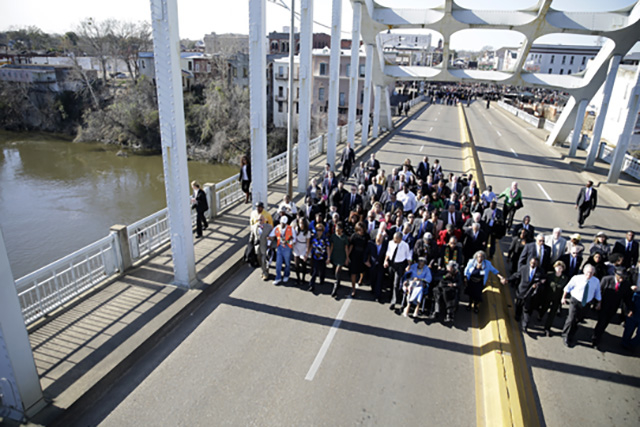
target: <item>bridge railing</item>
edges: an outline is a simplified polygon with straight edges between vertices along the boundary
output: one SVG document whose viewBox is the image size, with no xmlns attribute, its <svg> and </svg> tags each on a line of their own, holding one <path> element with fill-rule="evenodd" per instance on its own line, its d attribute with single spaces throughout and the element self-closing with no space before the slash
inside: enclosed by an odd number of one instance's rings
<svg viewBox="0 0 640 427">
<path fill-rule="evenodd" d="M 640 160 L 626 153 L 625 155 L 622 167 L 622 171 L 635 178 L 640 180 Z M 615 147 L 608 146 L 605 142 L 601 142 L 598 152 L 598 158 L 607 163 L 612 163 Z"/>
<path fill-rule="evenodd" d="M 16 287 L 25 323 L 28 325 L 39 319 L 85 291 L 93 287 L 118 272 L 121 256 L 114 233 L 104 238 L 33 272 L 17 280 Z"/>
</svg>

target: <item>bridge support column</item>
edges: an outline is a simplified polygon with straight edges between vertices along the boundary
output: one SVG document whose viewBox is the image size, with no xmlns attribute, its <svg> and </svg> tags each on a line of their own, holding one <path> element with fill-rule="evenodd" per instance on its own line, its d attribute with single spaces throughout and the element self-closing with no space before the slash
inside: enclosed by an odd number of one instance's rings
<svg viewBox="0 0 640 427">
<path fill-rule="evenodd" d="M 339 136 L 338 119 L 338 107 L 340 84 L 340 78 L 339 74 L 340 70 L 341 42 L 341 24 L 342 0 L 333 0 L 332 7 L 332 24 L 331 37 L 330 60 L 329 70 L 330 76 L 329 91 L 327 134 L 327 162 L 331 167 L 335 171 L 337 141 Z"/>
<path fill-rule="evenodd" d="M 355 127 L 357 118 L 358 98 L 359 75 L 360 27 L 361 23 L 362 5 L 358 2 L 352 2 L 353 10 L 352 38 L 351 49 L 350 76 L 350 89 L 349 96 L 348 119 L 348 137 L 347 141 L 350 147 L 354 148 L 355 140 Z"/>
<path fill-rule="evenodd" d="M 251 149 L 252 187 L 252 198 L 254 203 L 263 202 L 266 206 L 268 202 L 267 184 L 268 182 L 267 157 L 266 114 L 266 104 L 267 100 L 266 91 L 267 84 L 266 77 L 266 5 L 265 0 L 249 0 L 249 19 L 250 83 L 250 115 Z"/>
<path fill-rule="evenodd" d="M 374 99 L 373 117 L 372 134 L 372 138 L 378 138 L 379 134 L 380 113 L 381 105 L 382 87 L 378 85 L 375 86 Z"/>
<path fill-rule="evenodd" d="M 579 104 L 575 120 L 573 133 L 571 141 L 569 153 L 569 157 L 575 157 L 580 140 L 586 109 L 588 102 L 586 99 L 582 99 Z"/>
<path fill-rule="evenodd" d="M 623 130 L 619 138 L 614 152 L 613 157 L 607 180 L 608 183 L 617 183 L 620 175 L 626 153 L 635 124 L 638 119 L 638 115 L 640 107 L 640 66 L 636 71 L 633 88 L 629 95 L 627 107 L 627 115 L 625 121 Z"/>
<path fill-rule="evenodd" d="M 312 79 L 312 38 L 313 16 L 313 0 L 301 0 L 301 19 L 300 42 L 300 57 L 299 80 L 300 93 L 299 104 L 298 162 L 298 192 L 305 193 L 309 179 L 309 142 L 311 119 Z"/>
<path fill-rule="evenodd" d="M 0 412 L 7 411 L 7 417 L 17 421 L 22 421 L 25 416 L 29 417 L 34 415 L 46 405 L 44 398 L 34 360 L 32 350 L 21 309 L 14 280 L 2 234 L 0 230 L 0 394 L 3 398 L 0 402 Z"/>
<path fill-rule="evenodd" d="M 369 134 L 371 103 L 371 88 L 373 64 L 373 45 L 367 44 L 365 50 L 366 57 L 365 68 L 365 78 L 363 90 L 364 92 L 364 98 L 362 114 L 362 123 L 361 142 L 362 146 L 366 146 L 368 142 Z"/>
<path fill-rule="evenodd" d="M 602 132 L 608 109 L 609 103 L 618 69 L 621 57 L 618 55 L 612 57 L 610 61 L 608 74 L 603 89 L 603 98 L 600 110 L 596 119 L 593 131 L 591 143 L 589 147 L 584 169 L 587 170 L 592 168 L 595 162 L 601 138 Z"/>
<path fill-rule="evenodd" d="M 383 91 L 385 96 L 384 101 L 385 99 L 385 110 L 386 118 L 385 116 L 387 130 L 389 131 L 393 129 L 393 121 L 392 117 L 390 99 L 391 95 L 389 87 L 385 87 Z"/>
<path fill-rule="evenodd" d="M 563 109 L 562 113 L 555 125 L 547 140 L 547 144 L 552 146 L 558 143 L 562 143 L 568 136 L 571 130 L 571 124 L 575 117 L 575 108 L 577 103 L 575 98 L 571 97 Z"/>
<path fill-rule="evenodd" d="M 160 125 L 164 175 L 174 269 L 174 284 L 180 287 L 189 288 L 195 284 L 196 280 L 194 246 L 192 232 L 189 180 L 187 162 L 186 141 L 179 44 L 180 46 L 177 7 L 177 0 L 151 0 L 152 27 Z"/>
</svg>

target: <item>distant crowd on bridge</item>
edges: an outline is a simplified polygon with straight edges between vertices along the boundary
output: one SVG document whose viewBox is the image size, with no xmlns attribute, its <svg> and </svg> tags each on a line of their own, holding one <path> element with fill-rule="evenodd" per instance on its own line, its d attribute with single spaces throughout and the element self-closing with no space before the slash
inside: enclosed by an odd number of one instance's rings
<svg viewBox="0 0 640 427">
<path fill-rule="evenodd" d="M 585 245 L 579 233 L 564 237 L 559 227 L 550 235 L 536 233 L 532 219 L 527 215 L 513 227 L 514 214 L 524 207 L 525 200 L 517 182 L 499 192 L 495 192 L 490 184 L 481 190 L 472 175 L 447 173 L 438 159 L 431 160 L 425 155 L 415 164 L 409 158 L 390 171 L 384 170 L 373 153 L 367 161 L 356 164 L 354 150 L 346 146 L 341 157 L 341 177 L 336 176 L 328 163 L 322 177 L 310 180 L 303 206 L 297 206 L 286 194 L 272 215 L 263 203 L 257 203 L 250 217 L 251 229 L 245 258 L 256 267 L 261 267 L 263 281 L 271 280 L 270 267 L 275 262 L 274 285 L 292 284 L 314 293 L 328 293 L 336 299 L 345 297 L 360 298 L 364 286 L 368 286 L 374 300 L 383 303 L 398 314 L 453 323 L 461 301 L 465 300 L 467 310 L 479 313 L 487 281 L 494 275 L 502 286 L 511 285 L 515 291 L 516 319 L 524 333 L 534 324 L 533 314 L 537 312 L 546 336 L 551 336 L 555 318 L 564 314 L 563 305 L 568 306 L 562 334 L 565 345 L 572 346 L 578 326 L 585 316 L 595 313 L 597 323 L 592 336 L 592 345 L 597 346 L 608 324 L 619 314 L 626 322 L 622 345 L 628 348 L 639 344 L 640 337 L 631 338 L 640 324 L 640 306 L 638 248 L 634 233 L 630 230 L 624 239 L 611 243 L 605 233 L 599 231 L 593 243 Z M 581 227 L 597 203 L 597 191 L 588 182 L 580 191 L 575 205 Z M 510 274 L 503 276 L 492 263 L 499 241 L 507 234 L 513 235 L 507 253 Z"/>
</svg>

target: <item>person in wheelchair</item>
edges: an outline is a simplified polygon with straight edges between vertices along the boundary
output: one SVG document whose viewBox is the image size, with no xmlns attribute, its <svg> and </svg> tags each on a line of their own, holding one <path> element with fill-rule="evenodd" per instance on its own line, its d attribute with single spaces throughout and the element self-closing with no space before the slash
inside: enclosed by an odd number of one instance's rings
<svg viewBox="0 0 640 427">
<path fill-rule="evenodd" d="M 426 257 L 420 257 L 417 263 L 412 264 L 407 270 L 403 278 L 403 283 L 402 287 L 404 294 L 404 300 L 406 304 L 405 308 L 403 312 L 403 316 L 407 317 L 412 303 L 415 304 L 415 309 L 412 317 L 417 317 L 418 313 L 423 297 L 427 293 L 429 285 L 432 279 L 430 268 L 426 264 Z"/>
<path fill-rule="evenodd" d="M 444 307 L 446 311 L 445 322 L 454 322 L 459 300 L 459 293 L 463 286 L 462 276 L 459 271 L 459 265 L 454 261 L 449 261 L 446 266 L 444 273 L 437 286 L 433 288 L 434 307 L 430 319 L 436 319 Z"/>
</svg>

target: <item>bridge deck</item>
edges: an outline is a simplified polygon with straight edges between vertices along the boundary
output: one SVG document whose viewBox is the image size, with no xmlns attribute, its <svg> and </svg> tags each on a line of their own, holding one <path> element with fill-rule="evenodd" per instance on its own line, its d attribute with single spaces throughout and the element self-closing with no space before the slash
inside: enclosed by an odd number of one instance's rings
<svg viewBox="0 0 640 427">
<path fill-rule="evenodd" d="M 276 287 L 259 279 L 259 272 L 243 267 L 163 338 L 119 380 L 102 400 L 82 416 L 82 407 L 72 408 L 81 418 L 68 418 L 81 425 L 116 425 L 141 420 L 148 424 L 349 424 L 388 425 L 393 423 L 467 425 L 476 423 L 476 382 L 470 313 L 460 310 L 454 327 L 403 318 L 371 300 L 367 286 L 359 290 L 356 299 L 332 300 L 328 284 L 317 297 L 294 286 L 294 282 Z M 31 334 L 32 341 L 45 392 L 62 411 L 113 364 L 113 355 L 136 343 L 143 329 L 165 322 L 205 291 L 184 292 L 165 286 L 171 278 L 170 250 L 166 250 L 128 275 L 97 292 Z M 570 350 L 563 347 L 560 337 L 544 338 L 537 327 L 523 340 L 543 418 L 549 426 L 561 424 L 564 408 L 570 406 L 594 424 L 635 424 L 640 418 L 638 406 L 628 396 L 635 395 L 640 384 L 640 368 L 633 357 L 616 350 L 621 328 L 611 324 L 604 339 L 602 352 L 580 345 Z M 503 113 L 474 103 L 466 112 L 488 183 L 499 191 L 516 178 L 522 186 L 527 211 L 538 229 L 547 233 L 555 226 L 563 227 L 566 233 L 578 231 L 574 225 L 573 199 L 586 176 L 575 171 L 557 149 L 545 147 L 540 139 Z M 399 129 L 393 138 L 379 149 L 378 158 L 387 172 L 408 157 L 415 163 L 425 154 L 440 159 L 446 172 L 462 173 L 458 109 L 437 104 L 427 108 Z M 220 220 L 196 244 L 199 274 L 208 284 L 235 263 L 247 232 L 248 205 L 241 205 Z M 624 185 L 606 187 L 601 193 L 601 203 L 586 224 L 597 224 L 616 238 L 639 223 L 633 211 L 627 211 L 622 200 L 639 200 L 637 183 L 626 181 Z M 344 316 L 328 348 L 325 342 L 339 312 Z M 271 187 L 270 203 L 276 203 L 282 196 L 282 183 Z M 600 228 L 588 226 L 580 231 L 587 243 Z M 590 319 L 577 337 L 584 342 L 593 325 Z M 312 366 L 324 347 L 327 351 L 316 370 Z M 323 163 L 318 159 L 311 168 L 317 172 Z M 550 202 L 538 185 L 542 186 L 554 202 Z M 588 176 L 601 177 L 601 169 Z"/>
</svg>

